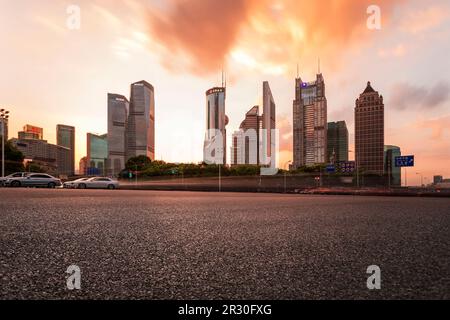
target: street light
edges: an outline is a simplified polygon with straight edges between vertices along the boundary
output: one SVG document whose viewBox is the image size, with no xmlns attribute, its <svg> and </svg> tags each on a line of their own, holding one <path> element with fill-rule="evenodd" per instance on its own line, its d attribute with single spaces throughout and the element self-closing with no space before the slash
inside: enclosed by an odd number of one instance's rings
<svg viewBox="0 0 450 320">
<path fill-rule="evenodd" d="M 357 180 L 357 187 L 359 190 L 359 168 L 357 159 L 356 152 L 355 152 L 352 150 L 347 151 L 350 153 L 355 153 L 355 165 Z"/>
<path fill-rule="evenodd" d="M 9 117 L 9 111 L 6 110 L 2 108 L 1 110 L 0 108 L 0 119 L 2 126 L 2 178 L 6 177 L 5 176 L 5 125 Z"/>
<path fill-rule="evenodd" d="M 423 177 L 422 173 L 417 172 L 416 175 L 420 175 L 421 177 L 421 187 L 425 186 L 424 185 L 423 182 Z"/>
<path fill-rule="evenodd" d="M 286 185 L 286 180 L 287 170 L 285 169 L 284 174 L 284 193 L 286 193 L 287 186 Z M 289 161 L 285 163 L 284 168 L 290 168 L 288 167 L 287 166 L 287 165 L 292 163 L 292 162 L 290 159 Z"/>
</svg>

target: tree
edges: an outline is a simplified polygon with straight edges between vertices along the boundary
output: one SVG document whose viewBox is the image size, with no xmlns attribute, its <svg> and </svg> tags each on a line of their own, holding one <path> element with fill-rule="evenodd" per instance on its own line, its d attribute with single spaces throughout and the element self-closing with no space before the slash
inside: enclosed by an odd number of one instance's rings
<svg viewBox="0 0 450 320">
<path fill-rule="evenodd" d="M 129 159 L 126 163 L 125 169 L 131 171 L 142 171 L 147 169 L 151 166 L 152 162 L 150 158 L 146 156 L 141 155 L 141 156 L 134 157 Z"/>
<path fill-rule="evenodd" d="M 38 173 L 44 173 L 47 171 L 43 168 L 39 165 L 39 164 L 32 161 L 30 162 L 28 162 L 25 169 L 27 172 Z"/>
<path fill-rule="evenodd" d="M 15 172 L 20 172 L 24 171 L 24 166 L 23 164 L 25 156 L 15 147 L 9 141 L 5 143 L 5 175 L 11 174 Z M 1 167 L 1 162 L 2 160 L 0 155 L 0 157 L 0 165 Z M 1 149 L 1 139 L 0 141 L 0 151 Z"/>
</svg>

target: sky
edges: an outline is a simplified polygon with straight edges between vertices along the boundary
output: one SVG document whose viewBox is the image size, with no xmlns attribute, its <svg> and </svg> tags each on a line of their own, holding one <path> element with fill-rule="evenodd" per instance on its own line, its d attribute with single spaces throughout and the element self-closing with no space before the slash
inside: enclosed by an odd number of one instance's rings
<svg viewBox="0 0 450 320">
<path fill-rule="evenodd" d="M 78 0 L 67 1 L 45 0 L 0 0 L 0 106 L 11 111 L 10 136 L 16 136 L 25 123 L 44 127 L 44 138 L 53 144 L 56 140 L 56 124 L 64 124 L 76 126 L 76 162 L 86 154 L 86 133 L 107 133 L 107 92 L 129 96 L 131 83 L 145 79 L 155 87 L 156 121 L 156 158 L 176 162 L 201 162 L 205 122 L 205 90 L 221 84 L 221 69 L 225 70 L 227 81 L 226 112 L 230 120 L 227 130 L 230 145 L 231 133 L 238 129 L 247 110 L 262 101 L 262 82 L 269 81 L 277 107 L 277 125 L 280 130 L 281 168 L 292 158 L 292 104 L 297 65 L 302 79 L 309 82 L 315 79 L 320 57 L 320 70 L 325 78 L 329 121 L 346 120 L 350 134 L 350 150 L 354 149 L 354 108 L 356 99 L 370 80 L 373 87 L 383 95 L 385 103 L 385 144 L 400 146 L 404 155 L 415 154 L 417 167 L 408 169 L 408 184 L 419 184 L 422 176 L 428 183 L 436 173 L 450 178 L 450 9 L 449 0 L 332 0 L 314 1 L 292 0 L 150 0 L 146 1 Z M 374 16 L 367 8 L 375 4 L 380 10 L 380 28 L 368 28 L 367 20 Z M 80 9 L 78 17 L 73 5 Z"/>
</svg>

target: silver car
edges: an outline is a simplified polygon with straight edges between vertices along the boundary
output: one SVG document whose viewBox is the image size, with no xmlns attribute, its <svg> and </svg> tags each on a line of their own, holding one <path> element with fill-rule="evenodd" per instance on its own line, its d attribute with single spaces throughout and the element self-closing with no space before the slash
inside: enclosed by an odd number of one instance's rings
<svg viewBox="0 0 450 320">
<path fill-rule="evenodd" d="M 8 178 L 5 182 L 5 186 L 10 187 L 43 187 L 54 188 L 62 185 L 61 180 L 50 175 L 41 173 L 31 173 L 21 177 L 16 177 Z"/>
<path fill-rule="evenodd" d="M 79 183 L 89 180 L 91 178 L 80 178 L 73 181 L 70 181 L 64 182 L 63 187 L 66 188 L 77 188 Z"/>
<path fill-rule="evenodd" d="M 12 174 L 11 174 L 5 177 L 0 177 L 0 186 L 4 186 L 6 181 L 7 180 L 11 178 L 17 178 L 24 177 L 30 173 L 24 172 L 17 172 Z"/>
<path fill-rule="evenodd" d="M 106 177 L 96 177 L 83 181 L 77 182 L 75 185 L 76 188 L 83 189 L 115 189 L 119 188 L 119 182 L 110 178 Z"/>
</svg>

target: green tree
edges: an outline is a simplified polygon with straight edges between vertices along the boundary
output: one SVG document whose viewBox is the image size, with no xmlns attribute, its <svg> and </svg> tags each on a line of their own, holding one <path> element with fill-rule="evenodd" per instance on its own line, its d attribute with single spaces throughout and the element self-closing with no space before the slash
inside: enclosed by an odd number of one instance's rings
<svg viewBox="0 0 450 320">
<path fill-rule="evenodd" d="M 134 157 L 129 159 L 126 163 L 125 169 L 132 171 L 143 171 L 149 169 L 152 163 L 151 159 L 149 157 L 141 155 L 141 156 Z"/>
<path fill-rule="evenodd" d="M 24 167 L 23 163 L 25 158 L 23 154 L 8 141 L 8 142 L 5 143 L 5 175 L 11 174 L 15 172 L 20 172 L 24 171 Z M 0 165 L 1 167 L 1 162 L 2 160 L 0 155 L 0 157 Z M 0 139 L 0 151 L 1 149 L 1 141 Z"/>
</svg>

